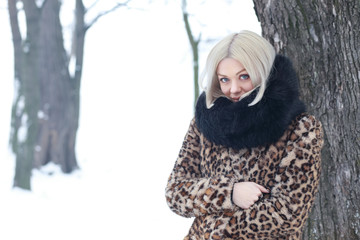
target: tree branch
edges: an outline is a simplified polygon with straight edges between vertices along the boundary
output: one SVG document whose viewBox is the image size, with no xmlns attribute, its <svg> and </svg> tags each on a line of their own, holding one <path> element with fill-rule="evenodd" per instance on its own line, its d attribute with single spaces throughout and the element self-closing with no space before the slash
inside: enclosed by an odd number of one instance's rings
<svg viewBox="0 0 360 240">
<path fill-rule="evenodd" d="M 85 10 L 85 13 L 92 9 L 100 0 L 96 0 L 92 5 Z"/>
<path fill-rule="evenodd" d="M 41 8 L 45 5 L 48 0 L 44 0 L 41 6 L 39 7 Z"/>
<path fill-rule="evenodd" d="M 128 0 L 123 3 L 118 3 L 112 8 L 106 11 L 99 13 L 90 23 L 86 25 L 85 30 L 86 31 L 96 23 L 99 19 L 105 15 L 114 11 L 120 7 L 124 6 L 128 6 L 126 5 L 131 1 L 129 0 Z M 95 6 L 93 5 L 97 3 L 95 3 L 91 6 Z"/>
<path fill-rule="evenodd" d="M 84 49 L 85 36 L 86 32 L 84 29 L 86 28 L 84 23 L 85 9 L 82 0 L 76 0 L 76 21 L 75 30 L 73 33 L 72 42 L 72 46 L 73 56 L 75 56 L 75 64 L 74 85 L 75 83 L 74 90 L 75 88 L 78 92 L 78 89 L 80 89 L 80 85 L 82 73 Z"/>
<path fill-rule="evenodd" d="M 18 20 L 18 11 L 16 5 L 17 0 L 8 0 L 8 10 L 10 19 L 10 23 L 13 39 L 14 46 L 16 50 L 16 48 L 21 46 L 21 42 L 22 40 L 21 36 L 20 31 Z"/>
<path fill-rule="evenodd" d="M 36 4 L 34 0 L 29 1 L 23 0 L 25 1 L 22 1 L 24 5 L 24 8 L 25 12 L 30 12 L 35 13 L 39 11 L 39 9 Z M 42 6 L 47 2 L 45 0 Z"/>
<path fill-rule="evenodd" d="M 201 37 L 201 33 L 200 33 L 198 38 L 196 41 L 194 38 L 189 21 L 188 16 L 188 14 L 186 8 L 187 3 L 186 0 L 182 0 L 182 8 L 183 18 L 185 25 L 185 27 L 188 37 L 190 43 L 192 48 L 193 58 L 194 88 L 194 108 L 199 95 L 198 75 L 199 63 L 199 56 L 198 47 Z"/>
<path fill-rule="evenodd" d="M 196 40 L 194 39 L 190 25 L 188 18 L 188 14 L 186 10 L 186 0 L 183 0 L 182 13 L 183 11 L 183 18 L 185 25 L 186 30 L 191 46 L 193 49 L 194 52 L 195 48 L 196 47 L 197 47 L 200 41 L 201 35 L 202 34 L 199 34 L 199 38 Z"/>
<path fill-rule="evenodd" d="M 14 51 L 14 59 L 19 59 L 22 53 L 22 40 L 18 19 L 18 11 L 16 5 L 17 0 L 8 0 L 8 10 L 10 18 L 10 23 L 12 34 L 12 39 Z M 19 68 L 20 68 L 19 64 L 14 64 L 14 70 L 15 78 L 17 78 L 20 82 L 21 80 L 19 73 L 20 73 Z"/>
</svg>

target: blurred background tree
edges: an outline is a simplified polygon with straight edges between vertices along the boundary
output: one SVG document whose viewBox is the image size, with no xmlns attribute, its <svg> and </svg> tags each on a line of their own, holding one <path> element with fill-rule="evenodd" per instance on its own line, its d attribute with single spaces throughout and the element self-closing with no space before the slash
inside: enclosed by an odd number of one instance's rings
<svg viewBox="0 0 360 240">
<path fill-rule="evenodd" d="M 196 38 L 194 37 L 189 20 L 189 14 L 187 8 L 187 0 L 182 0 L 182 10 L 183 20 L 185 25 L 185 29 L 191 46 L 193 58 L 193 71 L 194 91 L 194 110 L 200 92 L 199 85 L 199 44 L 201 40 L 201 33 L 198 34 L 200 35 Z"/>
<path fill-rule="evenodd" d="M 193 77 L 194 95 L 194 110 L 199 96 L 202 91 L 201 87 L 203 87 L 199 81 L 201 81 L 199 69 L 205 67 L 201 65 L 205 65 L 206 57 L 208 53 L 211 49 L 215 43 L 221 39 L 220 37 L 209 33 L 210 26 L 214 24 L 214 22 L 210 22 L 208 18 L 204 21 L 204 13 L 213 14 L 208 10 L 214 2 L 208 1 L 193 1 L 181 0 L 181 7 L 183 20 L 186 33 L 191 48 L 192 58 Z M 223 8 L 228 9 L 228 13 L 226 14 L 232 14 L 229 10 L 231 8 L 232 2 L 231 0 L 226 0 L 221 2 Z M 223 32 L 216 35 L 226 34 L 230 34 L 234 31 L 229 31 L 228 26 L 221 26 Z M 218 14 L 212 15 L 213 19 L 217 19 L 220 15 Z M 240 30 L 242 25 L 246 25 L 245 23 L 237 23 Z M 247 25 L 247 29 L 248 28 L 254 28 L 254 26 Z M 243 4 L 248 4 L 245 2 L 240 2 Z"/>
<path fill-rule="evenodd" d="M 300 1 L 296 0 L 282 1 L 253 0 L 258 18 L 261 23 L 263 35 L 273 44 L 278 52 L 291 58 L 299 76 L 301 88 L 301 95 L 307 106 L 309 111 L 319 118 L 323 125 L 325 136 L 325 143 L 322 158 L 322 171 L 319 192 L 317 196 L 315 206 L 304 230 L 303 239 L 347 239 L 360 239 L 360 111 L 360 1 L 356 0 L 332 1 L 334 0 L 312 1 L 308 0 Z"/>
<path fill-rule="evenodd" d="M 50 162 L 60 165 L 63 173 L 69 173 L 78 168 L 75 150 L 75 146 L 79 117 L 79 101 L 84 51 L 85 34 L 90 27 L 100 18 L 110 12 L 122 6 L 126 6 L 128 1 L 114 4 L 110 9 L 99 13 L 88 23 L 84 22 L 88 9 L 95 7 L 99 1 L 94 1 L 87 10 L 82 0 L 74 0 L 75 9 L 74 24 L 71 39 L 71 50 L 67 51 L 64 46 L 64 32 L 60 19 L 61 1 L 55 0 L 38 1 L 34 0 L 8 0 L 8 9 L 13 39 L 14 55 L 15 95 L 12 110 L 12 121 L 10 139 L 12 149 L 16 157 L 16 164 L 14 180 L 14 186 L 26 189 L 31 189 L 30 181 L 32 167 L 38 168 Z M 21 21 L 20 14 L 25 14 L 25 21 Z"/>
</svg>

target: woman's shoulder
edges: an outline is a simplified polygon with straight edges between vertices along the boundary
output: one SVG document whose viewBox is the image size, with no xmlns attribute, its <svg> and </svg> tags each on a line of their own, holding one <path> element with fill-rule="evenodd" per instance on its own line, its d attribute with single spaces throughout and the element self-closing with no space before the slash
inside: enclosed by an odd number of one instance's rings
<svg viewBox="0 0 360 240">
<path fill-rule="evenodd" d="M 322 128 L 322 125 L 320 121 L 315 116 L 308 113 L 303 113 L 299 115 L 298 115 L 293 122 L 293 125 L 295 125 L 297 131 L 298 130 L 308 131 L 311 130 L 313 128 Z"/>
<path fill-rule="evenodd" d="M 189 127 L 188 130 L 188 134 L 192 135 L 196 135 L 199 136 L 200 134 L 200 132 L 198 126 L 197 126 L 195 117 L 193 117 L 190 121 Z"/>
<path fill-rule="evenodd" d="M 315 116 L 308 113 L 302 113 L 296 117 L 292 123 L 289 128 L 289 139 L 290 141 L 303 140 L 313 141 L 315 139 L 322 142 L 323 140 L 323 134 L 322 125 L 319 119 L 318 120 Z"/>
</svg>

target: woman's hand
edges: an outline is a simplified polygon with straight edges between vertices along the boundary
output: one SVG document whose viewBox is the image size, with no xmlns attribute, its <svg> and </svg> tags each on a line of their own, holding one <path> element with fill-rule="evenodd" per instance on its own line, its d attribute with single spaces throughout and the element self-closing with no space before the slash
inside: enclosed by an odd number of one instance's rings
<svg viewBox="0 0 360 240">
<path fill-rule="evenodd" d="M 247 209 L 252 206 L 255 202 L 259 200 L 263 193 L 269 193 L 269 190 L 262 186 L 253 182 L 238 182 L 240 183 L 235 183 L 233 189 L 233 194 L 232 198 L 234 203 L 241 208 L 246 209 Z"/>
</svg>

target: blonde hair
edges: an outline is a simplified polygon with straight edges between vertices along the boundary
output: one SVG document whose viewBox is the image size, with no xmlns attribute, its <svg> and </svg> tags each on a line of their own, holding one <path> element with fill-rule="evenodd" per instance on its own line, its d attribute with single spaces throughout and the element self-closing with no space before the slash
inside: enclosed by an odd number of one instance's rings
<svg viewBox="0 0 360 240">
<path fill-rule="evenodd" d="M 216 44 L 210 52 L 207 59 L 205 68 L 201 78 L 201 87 L 206 91 L 206 102 L 207 108 L 210 108 L 216 99 L 224 95 L 221 90 L 216 71 L 219 62 L 225 58 L 232 58 L 240 62 L 244 67 L 248 73 L 253 83 L 254 89 L 259 88 L 259 90 L 254 100 L 248 105 L 250 106 L 254 105 L 260 101 L 265 91 L 267 79 L 270 74 L 273 63 L 276 55 L 274 47 L 264 38 L 253 32 L 245 30 L 238 33 L 234 33 L 229 35 Z M 242 96 L 242 98 L 249 95 L 252 91 L 250 91 Z M 203 84 L 206 80 L 206 86 Z"/>
</svg>

